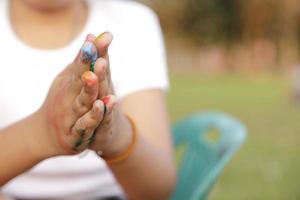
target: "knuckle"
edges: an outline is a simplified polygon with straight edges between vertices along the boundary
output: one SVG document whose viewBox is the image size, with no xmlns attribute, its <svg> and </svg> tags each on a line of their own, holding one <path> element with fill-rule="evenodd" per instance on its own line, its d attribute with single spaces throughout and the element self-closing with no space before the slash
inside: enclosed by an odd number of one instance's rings
<svg viewBox="0 0 300 200">
<path fill-rule="evenodd" d="M 86 127 L 91 130 L 94 130 L 97 126 L 99 124 L 99 120 L 92 118 L 91 117 L 88 121 L 90 122 L 86 123 Z"/>
<path fill-rule="evenodd" d="M 95 130 L 99 124 L 101 119 L 98 117 L 93 115 L 91 116 L 87 119 L 86 120 L 86 127 L 91 130 Z"/>
<path fill-rule="evenodd" d="M 92 106 L 89 104 L 92 104 L 94 99 L 97 97 L 97 93 L 94 92 L 96 91 L 91 88 L 83 88 L 83 90 L 80 94 L 78 99 L 81 106 L 83 106 L 87 107 Z"/>
<path fill-rule="evenodd" d="M 84 118 L 80 118 L 77 123 L 76 129 L 78 130 L 83 129 L 87 128 L 86 127 L 86 124 Z"/>
<path fill-rule="evenodd" d="M 72 73 L 71 78 L 72 82 L 81 82 L 81 75 L 77 73 L 73 70 Z"/>
<path fill-rule="evenodd" d="M 75 103 L 74 101 L 72 108 L 75 113 L 77 113 L 81 114 L 86 112 L 90 109 L 85 105 L 84 105 L 82 101 L 81 102 L 80 97 L 78 97 L 75 99 Z"/>
<path fill-rule="evenodd" d="M 95 125 L 97 123 L 100 122 L 101 118 L 102 118 L 101 115 L 95 113 L 93 114 L 92 114 L 91 118 L 92 122 L 94 122 Z"/>
</svg>

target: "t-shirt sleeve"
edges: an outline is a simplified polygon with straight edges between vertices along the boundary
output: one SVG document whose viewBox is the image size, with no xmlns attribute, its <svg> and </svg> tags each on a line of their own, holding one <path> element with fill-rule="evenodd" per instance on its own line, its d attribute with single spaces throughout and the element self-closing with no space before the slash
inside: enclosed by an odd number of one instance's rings
<svg viewBox="0 0 300 200">
<path fill-rule="evenodd" d="M 115 84 L 115 89 L 116 95 L 120 98 L 139 91 L 149 89 L 160 89 L 166 91 L 169 87 L 168 72 L 167 67 L 166 56 L 163 37 L 158 18 L 154 12 L 147 7 L 137 4 L 137 5 L 123 13 L 123 22 L 119 34 L 116 35 L 115 40 L 116 38 L 115 48 L 122 47 L 120 67 L 117 68 L 117 71 L 112 71 L 112 75 L 117 76 L 117 84 Z"/>
</svg>

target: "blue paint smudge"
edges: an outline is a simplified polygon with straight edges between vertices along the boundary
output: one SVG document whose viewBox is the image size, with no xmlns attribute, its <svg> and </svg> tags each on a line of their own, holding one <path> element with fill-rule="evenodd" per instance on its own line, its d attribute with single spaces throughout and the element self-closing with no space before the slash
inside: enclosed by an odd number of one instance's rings
<svg viewBox="0 0 300 200">
<path fill-rule="evenodd" d="M 90 61 L 91 63 L 95 63 L 98 57 L 98 53 L 96 48 L 93 43 L 89 42 L 85 42 L 82 47 L 81 49 L 82 53 L 81 58 L 82 61 Z"/>
</svg>

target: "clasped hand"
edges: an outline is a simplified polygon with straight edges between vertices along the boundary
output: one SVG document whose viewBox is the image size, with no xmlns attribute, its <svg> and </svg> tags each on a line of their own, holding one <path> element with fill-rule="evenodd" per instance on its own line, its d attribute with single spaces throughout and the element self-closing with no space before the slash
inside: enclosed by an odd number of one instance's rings
<svg viewBox="0 0 300 200">
<path fill-rule="evenodd" d="M 57 155 L 76 154 L 81 152 L 88 148 L 104 153 L 110 151 L 109 149 L 112 145 L 114 138 L 118 113 L 116 103 L 116 97 L 114 96 L 109 64 L 108 48 L 112 41 L 112 33 L 105 32 L 96 38 L 91 34 L 87 36 L 83 46 L 90 45 L 93 51 L 97 51 L 100 56 L 95 61 L 94 66 L 94 72 L 90 71 L 91 61 L 84 58 L 82 49 L 80 50 L 74 61 L 65 68 L 55 79 L 49 91 L 46 99 L 39 111 L 40 117 L 44 119 L 45 133 L 47 136 L 47 144 L 52 150 Z"/>
</svg>

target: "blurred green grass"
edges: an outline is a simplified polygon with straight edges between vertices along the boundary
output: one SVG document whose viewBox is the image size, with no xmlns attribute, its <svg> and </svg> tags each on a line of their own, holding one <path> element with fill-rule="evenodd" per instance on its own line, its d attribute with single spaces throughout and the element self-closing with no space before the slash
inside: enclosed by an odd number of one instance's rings
<svg viewBox="0 0 300 200">
<path fill-rule="evenodd" d="M 191 74 L 187 73 L 172 73 L 171 78 L 171 89 L 168 96 L 168 102 L 171 118 L 173 122 L 196 111 L 213 110 L 217 110 L 226 112 L 240 119 L 248 127 L 248 136 L 245 144 L 226 167 L 210 195 L 210 199 L 215 200 L 241 200 L 266 199 L 279 200 L 286 199 L 293 200 L 300 199 L 300 105 L 296 105 L 292 102 L 288 82 L 285 78 L 278 75 L 262 75 L 258 76 L 232 75 L 226 75 L 211 77 L 200 76 L 195 73 Z"/>
</svg>

